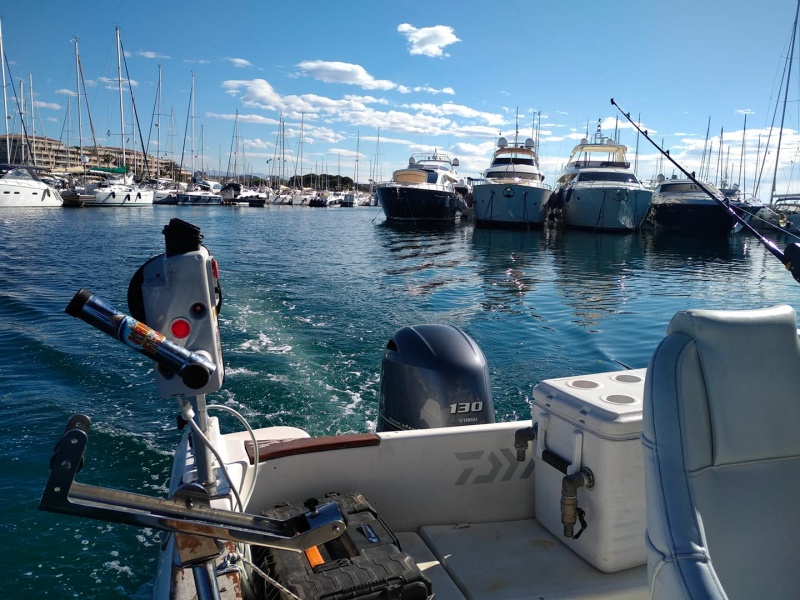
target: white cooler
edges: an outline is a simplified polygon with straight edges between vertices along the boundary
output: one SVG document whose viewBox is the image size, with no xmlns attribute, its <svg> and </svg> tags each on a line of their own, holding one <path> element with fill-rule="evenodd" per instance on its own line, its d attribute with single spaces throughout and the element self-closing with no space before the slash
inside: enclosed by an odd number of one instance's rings
<svg viewBox="0 0 800 600">
<path fill-rule="evenodd" d="M 545 380 L 534 387 L 532 417 L 538 425 L 536 445 L 535 489 L 536 519 L 560 540 L 600 571 L 610 573 L 646 564 L 645 537 L 645 505 L 643 459 L 640 438 L 642 423 L 643 394 L 646 369 L 638 369 Z M 578 488 L 578 506 L 585 511 L 586 527 L 577 540 L 564 537 L 560 506 L 563 472 L 541 460 L 545 448 L 569 463 L 568 474 L 587 468 L 593 472 L 594 484 L 592 489 Z M 580 523 L 575 523 L 575 535 L 581 529 Z"/>
</svg>

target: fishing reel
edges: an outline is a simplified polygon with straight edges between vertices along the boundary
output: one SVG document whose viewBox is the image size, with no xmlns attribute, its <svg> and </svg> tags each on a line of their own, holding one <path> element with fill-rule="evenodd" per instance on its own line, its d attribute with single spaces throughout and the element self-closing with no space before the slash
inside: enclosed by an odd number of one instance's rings
<svg viewBox="0 0 800 600">
<path fill-rule="evenodd" d="M 128 292 L 128 306 L 133 318 L 162 333 L 171 342 L 207 359 L 216 366 L 205 385 L 198 389 L 189 387 L 175 372 L 159 365 L 156 370 L 156 382 L 159 395 L 164 399 L 179 395 L 193 396 L 215 392 L 222 387 L 224 372 L 218 317 L 222 302 L 217 262 L 201 242 L 203 237 L 198 227 L 174 217 L 163 230 L 167 251 L 150 259 L 137 270 L 130 282 Z"/>
</svg>

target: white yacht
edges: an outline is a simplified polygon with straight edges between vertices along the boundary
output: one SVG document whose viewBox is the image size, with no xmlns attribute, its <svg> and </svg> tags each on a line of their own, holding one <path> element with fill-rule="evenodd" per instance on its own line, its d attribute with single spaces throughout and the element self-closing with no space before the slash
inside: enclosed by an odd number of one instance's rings
<svg viewBox="0 0 800 600">
<path fill-rule="evenodd" d="M 539 163 L 534 140 L 528 137 L 523 144 L 516 142 L 511 145 L 505 137 L 500 137 L 489 167 L 483 174 L 483 179 L 475 183 L 472 189 L 475 225 L 485 227 L 509 228 L 542 226 L 547 216 L 547 204 L 551 194 L 550 188 L 543 183 L 544 177 L 539 168 Z"/>
<path fill-rule="evenodd" d="M 63 201 L 58 190 L 41 180 L 37 174 L 37 168 L 29 165 L 18 165 L 0 164 L 0 208 L 19 207 L 62 207 Z"/>
<path fill-rule="evenodd" d="M 571 155 L 556 183 L 550 203 L 561 212 L 564 226 L 594 230 L 629 231 L 640 227 L 648 213 L 653 193 L 638 180 L 625 156 L 626 146 L 604 137 L 598 130 L 592 143 L 585 138 L 573 148 Z"/>
<path fill-rule="evenodd" d="M 154 201 L 155 191 L 148 187 L 142 187 L 135 183 L 131 175 L 125 174 L 110 176 L 106 172 L 106 179 L 97 184 L 88 184 L 84 192 L 89 195 L 83 206 L 112 206 L 116 207 L 152 205 Z M 97 169 L 91 169 L 89 173 L 97 173 Z"/>
</svg>

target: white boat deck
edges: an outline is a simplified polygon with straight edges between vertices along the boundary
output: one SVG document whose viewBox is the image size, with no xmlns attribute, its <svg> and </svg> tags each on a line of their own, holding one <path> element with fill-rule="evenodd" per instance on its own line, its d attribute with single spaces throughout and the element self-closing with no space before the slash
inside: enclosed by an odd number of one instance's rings
<svg viewBox="0 0 800 600">
<path fill-rule="evenodd" d="M 363 494 L 433 585 L 436 600 L 459 599 L 483 600 L 544 599 L 632 599 L 648 597 L 643 511 L 643 480 L 639 432 L 644 369 L 550 380 L 533 395 L 540 435 L 528 448 L 523 461 L 518 461 L 514 444 L 516 431 L 531 427 L 533 420 L 436 429 L 344 435 L 313 439 L 300 429 L 284 427 L 255 430 L 259 448 L 259 476 L 246 511 L 256 515 L 284 502 L 295 504 L 331 492 Z M 569 458 L 568 446 L 578 448 L 573 440 L 582 440 L 583 462 L 595 472 L 595 488 L 577 492 L 588 524 L 580 540 L 563 537 L 559 514 L 562 474 L 541 459 L 542 446 Z M 235 482 L 245 479 L 244 490 L 250 489 L 252 443 L 246 431 L 217 437 Z M 185 480 L 192 480 L 192 459 L 185 466 Z M 569 422 L 569 412 L 574 410 L 579 419 Z M 549 419 L 540 411 L 555 410 Z M 576 428 L 587 427 L 578 437 Z"/>
<path fill-rule="evenodd" d="M 632 599 L 647 598 L 648 594 L 646 565 L 610 574 L 600 572 L 578 556 L 534 519 L 491 523 L 423 526 L 418 533 L 398 533 L 402 549 L 411 555 L 425 575 L 431 580 L 437 600 L 501 600 L 542 598 L 577 599 Z"/>
</svg>

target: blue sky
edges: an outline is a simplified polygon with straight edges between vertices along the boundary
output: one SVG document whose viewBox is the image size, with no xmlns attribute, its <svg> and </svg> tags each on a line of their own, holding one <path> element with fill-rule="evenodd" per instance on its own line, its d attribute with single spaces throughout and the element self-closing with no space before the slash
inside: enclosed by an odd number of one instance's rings
<svg viewBox="0 0 800 600">
<path fill-rule="evenodd" d="M 777 135 L 766 144 L 788 51 L 796 4 L 794 0 L 671 0 L 471 1 L 432 3 L 341 1 L 116 2 L 87 0 L 70 4 L 45 1 L 7 3 L 0 11 L 4 46 L 17 92 L 21 79 L 28 106 L 33 82 L 36 132 L 77 145 L 75 50 L 71 40 L 77 37 L 98 144 L 120 145 L 115 26 L 119 26 L 142 131 L 155 152 L 154 117 L 159 64 L 162 68 L 161 152 L 172 153 L 180 163 L 187 121 L 192 73 L 195 77 L 195 165 L 226 171 L 234 137 L 234 118 L 239 113 L 239 158 L 251 172 L 266 173 L 275 154 L 281 115 L 286 125 L 287 175 L 298 169 L 302 120 L 303 171 L 355 175 L 357 152 L 359 180 L 388 179 L 393 169 L 404 167 L 410 154 L 438 148 L 461 160 L 460 173 L 477 177 L 487 166 L 499 134 L 513 137 L 517 110 L 521 137 L 530 136 L 533 122 L 540 123 L 539 156 L 548 182 L 553 182 L 575 143 L 601 121 L 607 136 L 618 126 L 633 163 L 638 138 L 609 102 L 612 97 L 689 169 L 699 170 L 710 119 L 711 179 L 718 179 L 717 163 L 733 182 L 752 191 L 758 166 L 768 151 L 759 196 L 769 195 Z M 777 191 L 800 191 L 800 166 L 793 168 L 800 140 L 798 83 L 789 89 Z M 672 173 L 672 167 L 659 169 L 656 150 L 639 138 L 637 167 L 640 178 Z M 20 128 L 11 88 L 7 86 L 12 132 Z M 126 99 L 127 144 L 131 144 L 130 100 Z M 86 115 L 84 119 L 83 144 L 91 143 Z M 800 64 L 794 64 L 792 80 L 800 83 Z M 742 159 L 744 115 L 748 116 Z M 184 164 L 190 163 L 187 140 Z M 72 119 L 66 123 L 69 99 Z"/>
</svg>

